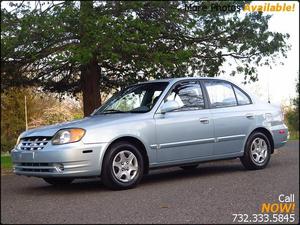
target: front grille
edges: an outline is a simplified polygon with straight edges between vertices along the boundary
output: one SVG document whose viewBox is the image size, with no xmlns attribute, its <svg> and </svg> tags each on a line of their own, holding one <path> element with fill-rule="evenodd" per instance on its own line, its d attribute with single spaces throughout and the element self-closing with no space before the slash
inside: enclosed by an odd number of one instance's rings
<svg viewBox="0 0 300 225">
<path fill-rule="evenodd" d="M 42 150 L 47 144 L 51 139 L 52 137 L 41 136 L 39 137 L 26 137 L 21 139 L 18 145 L 18 149 L 26 151 L 35 150 Z"/>
<path fill-rule="evenodd" d="M 56 170 L 56 168 L 54 164 L 52 163 L 17 163 L 19 164 L 15 164 L 14 167 L 15 171 L 33 172 L 55 172 Z"/>
<path fill-rule="evenodd" d="M 52 164 L 50 163 L 20 163 L 20 166 L 30 166 L 34 167 L 47 166 L 52 166 Z"/>
<path fill-rule="evenodd" d="M 28 169 L 25 168 L 21 169 L 21 171 L 28 172 L 51 172 L 54 170 L 52 169 Z"/>
</svg>

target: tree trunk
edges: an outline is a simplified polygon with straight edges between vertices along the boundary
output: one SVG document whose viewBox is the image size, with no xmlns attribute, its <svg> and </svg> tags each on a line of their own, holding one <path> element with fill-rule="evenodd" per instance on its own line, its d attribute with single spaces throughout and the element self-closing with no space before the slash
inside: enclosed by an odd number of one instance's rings
<svg viewBox="0 0 300 225">
<path fill-rule="evenodd" d="M 88 116 L 97 108 L 101 105 L 100 88 L 100 78 L 101 72 L 97 62 L 97 57 L 95 57 L 94 50 L 92 46 L 94 39 L 93 34 L 94 24 L 92 24 L 94 11 L 93 6 L 93 1 L 80 1 L 80 44 L 82 52 L 86 54 L 82 56 L 86 59 L 82 61 L 80 78 L 81 82 L 81 88 L 83 96 L 83 108 L 84 116 Z"/>
<path fill-rule="evenodd" d="M 100 70 L 96 60 L 93 60 L 93 61 L 86 65 L 82 67 L 81 72 L 81 84 L 83 96 L 83 100 L 84 116 L 86 116 L 90 115 L 93 111 L 95 109 L 101 105 L 101 101 L 99 85 L 100 81 Z"/>
<path fill-rule="evenodd" d="M 95 57 L 94 50 L 95 49 L 91 48 L 94 39 L 92 35 L 93 31 L 93 24 L 91 23 L 94 14 L 93 7 L 93 1 L 80 1 L 80 45 L 82 50 L 86 55 L 83 56 L 91 58 L 83 60 L 81 67 L 81 87 L 83 95 L 83 100 L 84 116 L 90 115 L 93 111 L 95 109 L 101 105 L 101 100 L 99 87 L 100 83 L 100 78 L 101 72 L 97 62 L 97 57 Z"/>
</svg>

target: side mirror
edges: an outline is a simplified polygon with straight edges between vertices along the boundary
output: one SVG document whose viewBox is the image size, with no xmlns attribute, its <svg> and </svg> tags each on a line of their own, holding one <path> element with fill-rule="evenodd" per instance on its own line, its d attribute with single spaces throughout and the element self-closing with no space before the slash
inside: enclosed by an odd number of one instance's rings
<svg viewBox="0 0 300 225">
<path fill-rule="evenodd" d="M 164 102 L 160 109 L 160 111 L 162 114 L 173 111 L 180 108 L 180 105 L 178 104 L 179 103 L 173 100 L 169 100 L 171 101 Z"/>
</svg>

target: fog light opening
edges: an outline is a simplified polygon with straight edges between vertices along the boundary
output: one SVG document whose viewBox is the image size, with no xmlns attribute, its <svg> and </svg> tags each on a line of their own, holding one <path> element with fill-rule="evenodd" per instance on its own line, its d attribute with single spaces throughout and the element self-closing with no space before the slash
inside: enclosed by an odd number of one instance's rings
<svg viewBox="0 0 300 225">
<path fill-rule="evenodd" d="M 13 163 L 12 167 L 12 171 L 14 174 L 17 170 L 17 168 L 18 164 L 14 163 Z"/>
</svg>

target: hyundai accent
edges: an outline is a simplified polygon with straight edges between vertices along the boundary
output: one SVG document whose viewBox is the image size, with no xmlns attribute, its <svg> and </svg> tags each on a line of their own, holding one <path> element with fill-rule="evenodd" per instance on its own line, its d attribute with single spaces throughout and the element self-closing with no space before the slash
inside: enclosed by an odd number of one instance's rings
<svg viewBox="0 0 300 225">
<path fill-rule="evenodd" d="M 71 183 L 75 178 L 100 177 L 105 185 L 113 189 L 125 189 L 135 187 L 150 169 L 172 166 L 179 166 L 184 169 L 188 170 L 196 168 L 200 162 L 223 159 L 240 158 L 245 168 L 251 170 L 262 169 L 266 167 L 274 150 L 284 145 L 287 141 L 288 131 L 283 121 L 283 115 L 280 108 L 264 102 L 229 81 L 213 78 L 175 78 L 139 83 L 125 88 L 111 98 L 89 116 L 79 120 L 28 130 L 22 133 L 19 137 L 16 145 L 11 152 L 14 174 L 38 177 L 53 185 L 63 185 Z"/>
</svg>

